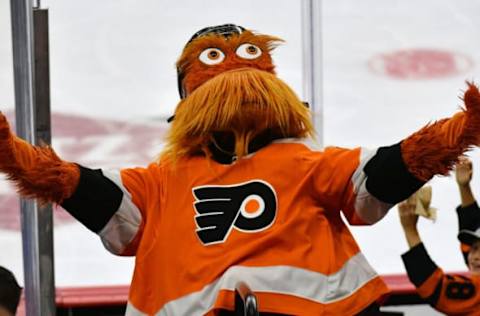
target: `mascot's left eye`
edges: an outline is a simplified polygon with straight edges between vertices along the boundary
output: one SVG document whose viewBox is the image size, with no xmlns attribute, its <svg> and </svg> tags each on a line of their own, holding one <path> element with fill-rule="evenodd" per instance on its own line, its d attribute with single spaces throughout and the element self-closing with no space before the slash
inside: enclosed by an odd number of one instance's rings
<svg viewBox="0 0 480 316">
<path fill-rule="evenodd" d="M 248 43 L 246 43 L 241 45 L 237 48 L 236 53 L 239 57 L 246 59 L 254 59 L 259 57 L 262 53 L 261 49 L 255 45 Z"/>
<path fill-rule="evenodd" d="M 225 56 L 223 52 L 220 49 L 216 48 L 206 48 L 199 56 L 199 60 L 203 63 L 209 65 L 213 65 L 221 63 L 224 60 Z"/>
</svg>

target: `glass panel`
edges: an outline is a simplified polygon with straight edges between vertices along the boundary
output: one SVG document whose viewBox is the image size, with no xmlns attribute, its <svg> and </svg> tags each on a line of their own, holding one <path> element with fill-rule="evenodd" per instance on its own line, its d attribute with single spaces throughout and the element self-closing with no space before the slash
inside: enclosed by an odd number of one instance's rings
<svg viewBox="0 0 480 316">
<path fill-rule="evenodd" d="M 372 148 L 397 143 L 429 122 L 453 115 L 463 103 L 459 98 L 466 87 L 464 80 L 479 79 L 480 22 L 477 17 L 480 12 L 480 2 L 466 0 L 416 1 L 385 1 L 377 0 L 357 1 L 342 0 L 338 1 L 324 1 L 324 86 L 325 144 L 349 147 L 363 146 Z M 466 270 L 456 237 L 457 223 L 455 208 L 459 203 L 460 199 L 454 178 L 436 176 L 431 183 L 433 190 L 432 206 L 438 208 L 438 219 L 436 224 L 420 219 L 419 230 L 433 259 L 446 270 Z M 371 227 L 353 228 L 357 241 L 371 263 L 381 273 L 396 273 L 405 271 L 398 255 L 408 249 L 398 219 L 396 207 L 379 223 Z M 479 195 L 480 177 L 477 172 L 473 177 L 472 188 Z M 480 168 L 478 150 L 471 154 L 475 169 Z"/>
</svg>

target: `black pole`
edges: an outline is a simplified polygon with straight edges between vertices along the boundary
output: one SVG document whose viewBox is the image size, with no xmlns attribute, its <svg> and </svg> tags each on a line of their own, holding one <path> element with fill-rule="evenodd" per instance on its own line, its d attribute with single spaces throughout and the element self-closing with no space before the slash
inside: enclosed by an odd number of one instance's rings
<svg viewBox="0 0 480 316">
<path fill-rule="evenodd" d="M 49 66 L 49 54 L 48 9 L 34 9 L 33 13 L 34 27 L 35 84 L 35 113 L 36 143 L 42 145 L 51 145 L 50 85 Z M 38 206 L 38 211 L 40 268 L 40 283 L 42 306 L 42 315 L 55 315 L 55 295 L 54 260 L 53 225 L 53 219 L 52 206 L 50 205 Z"/>
</svg>

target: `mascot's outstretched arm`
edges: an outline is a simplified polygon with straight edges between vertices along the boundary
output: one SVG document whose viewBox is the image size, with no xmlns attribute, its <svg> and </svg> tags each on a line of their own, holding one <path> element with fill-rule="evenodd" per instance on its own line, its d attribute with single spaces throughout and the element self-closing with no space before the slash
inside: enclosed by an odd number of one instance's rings
<svg viewBox="0 0 480 316">
<path fill-rule="evenodd" d="M 414 176 L 423 181 L 427 181 L 435 175 L 445 175 L 450 171 L 460 155 L 474 145 L 480 145 L 480 94 L 478 88 L 471 83 L 468 83 L 468 89 L 464 95 L 465 110 L 456 114 L 451 118 L 442 120 L 426 126 L 403 141 L 401 145 L 402 155 L 408 169 Z"/>
<path fill-rule="evenodd" d="M 79 167 L 75 164 L 61 160 L 50 147 L 36 147 L 13 135 L 5 116 L 0 111 L 0 172 L 6 174 L 9 180 L 15 183 L 20 194 L 25 197 L 38 199 L 43 203 L 53 202 L 59 204 L 72 195 L 76 188 L 79 180 L 80 174 Z"/>
<path fill-rule="evenodd" d="M 366 164 L 363 170 L 367 176 L 366 187 L 367 191 L 380 200 L 391 205 L 396 204 L 404 200 L 419 189 L 422 185 L 436 175 L 446 175 L 456 162 L 459 156 L 472 147 L 480 144 L 480 94 L 478 88 L 474 85 L 468 82 L 468 88 L 464 95 L 465 109 L 457 113 L 453 117 L 444 119 L 428 125 L 408 137 L 399 143 L 388 147 L 380 147 L 375 154 Z"/>
<path fill-rule="evenodd" d="M 50 146 L 33 146 L 13 134 L 5 116 L 0 111 L 0 172 L 6 174 L 8 179 L 16 185 L 18 193 L 24 197 L 37 199 L 42 203 L 52 203 L 59 204 L 89 229 L 100 236 L 106 248 L 113 253 L 121 255 L 131 255 L 135 253 L 136 242 L 135 238 L 141 224 L 141 217 L 135 206 L 122 204 L 124 195 L 128 194 L 121 185 L 117 175 L 105 173 L 99 169 L 89 169 L 74 163 L 65 161 L 59 158 Z"/>
</svg>

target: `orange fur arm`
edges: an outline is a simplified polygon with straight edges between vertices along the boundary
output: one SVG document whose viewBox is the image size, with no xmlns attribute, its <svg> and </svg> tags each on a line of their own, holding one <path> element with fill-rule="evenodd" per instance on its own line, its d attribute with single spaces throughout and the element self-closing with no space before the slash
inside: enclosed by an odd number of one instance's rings
<svg viewBox="0 0 480 316">
<path fill-rule="evenodd" d="M 5 173 L 10 181 L 14 182 L 19 193 L 23 196 L 29 198 L 36 198 L 42 203 L 52 202 L 59 203 L 72 195 L 76 188 L 79 180 L 80 174 L 79 167 L 75 164 L 61 160 L 50 147 L 44 146 L 40 147 L 31 145 L 25 141 L 12 134 L 8 123 L 4 115 L 0 111 L 0 172 Z"/>
<path fill-rule="evenodd" d="M 410 173 L 420 180 L 427 181 L 435 175 L 446 175 L 452 168 L 457 161 L 458 157 L 473 146 L 480 145 L 480 93 L 477 87 L 471 83 L 468 83 L 468 89 L 465 93 L 464 98 L 466 109 L 456 114 L 450 118 L 441 120 L 426 126 L 403 141 L 401 145 L 402 156 Z"/>
</svg>

